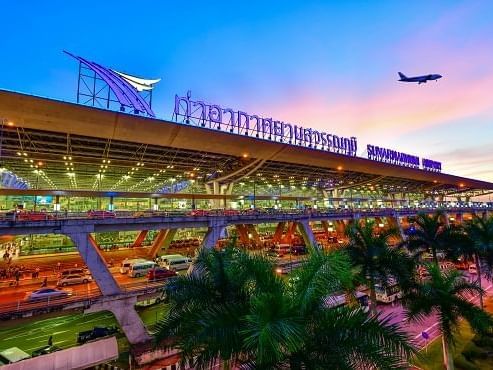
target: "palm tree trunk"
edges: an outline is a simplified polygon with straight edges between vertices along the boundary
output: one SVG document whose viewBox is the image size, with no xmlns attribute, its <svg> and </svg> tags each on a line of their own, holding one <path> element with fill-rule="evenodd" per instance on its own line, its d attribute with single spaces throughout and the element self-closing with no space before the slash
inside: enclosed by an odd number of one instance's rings
<svg viewBox="0 0 493 370">
<path fill-rule="evenodd" d="M 454 370 L 454 365 L 453 358 L 450 345 L 448 341 L 442 333 L 442 344 L 443 354 L 444 366 L 446 370 Z"/>
<path fill-rule="evenodd" d="M 372 315 L 376 315 L 377 313 L 377 305 L 376 294 L 374 278 L 372 276 L 370 279 L 370 300 L 371 304 L 370 311 Z"/>
<path fill-rule="evenodd" d="M 432 253 L 434 262 L 437 267 L 438 265 L 438 260 L 436 248 L 432 247 L 431 250 L 432 248 Z"/>
<path fill-rule="evenodd" d="M 481 273 L 480 261 L 478 253 L 475 253 L 474 256 L 476 266 L 477 270 L 478 277 L 477 282 L 479 287 L 482 288 Z M 481 293 L 479 299 L 480 304 L 480 308 L 483 309 L 484 307 L 483 299 L 483 295 Z"/>
</svg>

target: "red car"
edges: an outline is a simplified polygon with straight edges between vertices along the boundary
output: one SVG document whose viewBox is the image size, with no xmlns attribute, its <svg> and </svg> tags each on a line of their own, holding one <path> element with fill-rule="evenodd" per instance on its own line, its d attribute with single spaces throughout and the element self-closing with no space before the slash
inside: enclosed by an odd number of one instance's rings
<svg viewBox="0 0 493 370">
<path fill-rule="evenodd" d="M 187 213 L 188 216 L 207 216 L 209 215 L 209 211 L 205 210 L 197 209 L 198 210 L 193 210 Z"/>
<path fill-rule="evenodd" d="M 46 213 L 48 212 L 40 211 L 23 211 L 16 214 L 16 216 L 17 220 L 24 221 L 39 221 L 50 220 L 54 218 L 53 215 Z"/>
<path fill-rule="evenodd" d="M 87 217 L 90 218 L 115 218 L 116 216 L 116 214 L 114 212 L 102 210 L 91 210 L 87 212 Z"/>
<path fill-rule="evenodd" d="M 235 216 L 240 214 L 240 212 L 239 210 L 231 209 L 226 209 L 223 211 L 223 215 L 226 216 Z"/>
<path fill-rule="evenodd" d="M 147 276 L 148 281 L 152 281 L 161 280 L 171 277 L 176 276 L 176 272 L 174 271 L 163 268 L 155 268 L 148 271 Z"/>
</svg>

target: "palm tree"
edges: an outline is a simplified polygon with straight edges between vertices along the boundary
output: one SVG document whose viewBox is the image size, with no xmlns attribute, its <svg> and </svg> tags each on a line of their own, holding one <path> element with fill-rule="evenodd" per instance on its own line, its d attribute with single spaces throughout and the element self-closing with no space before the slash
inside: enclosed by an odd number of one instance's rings
<svg viewBox="0 0 493 370">
<path fill-rule="evenodd" d="M 288 280 L 273 274 L 274 264 L 263 256 L 254 256 L 231 246 L 222 251 L 201 251 L 195 261 L 196 267 L 193 274 L 179 277 L 166 287 L 171 309 L 159 324 L 155 336 L 156 341 L 165 340 L 166 345 L 180 350 L 183 362 L 198 369 L 206 368 L 220 360 L 226 369 L 238 364 L 246 368 L 266 369 L 287 367 L 294 369 L 356 368 L 364 364 L 377 368 L 390 369 L 405 367 L 408 359 L 415 352 L 406 335 L 398 326 L 390 324 L 387 319 L 370 315 L 359 308 L 343 307 L 335 309 L 327 307 L 325 303 L 328 295 L 338 292 L 352 279 L 351 265 L 348 256 L 343 252 L 328 253 L 314 249 L 301 268 L 295 270 Z"/>
<path fill-rule="evenodd" d="M 481 288 L 482 264 L 490 278 L 493 267 L 493 217 L 488 218 L 485 214 L 481 217 L 474 215 L 472 220 L 465 223 L 464 229 L 468 237 L 468 242 L 462 244 L 461 253 L 469 258 L 473 257 L 477 268 L 477 283 Z M 483 297 L 480 295 L 480 307 L 483 308 Z"/>
<path fill-rule="evenodd" d="M 428 264 L 427 267 L 430 274 L 430 280 L 415 285 L 404 298 L 404 303 L 407 309 L 407 316 L 410 321 L 421 321 L 426 317 L 435 313 L 437 317 L 442 338 L 444 364 L 447 370 L 454 369 L 451 351 L 454 343 L 454 336 L 461 318 L 465 319 L 476 333 L 484 333 L 493 326 L 493 319 L 484 311 L 466 299 L 467 295 L 485 293 L 477 284 L 466 282 L 458 270 L 451 270 L 443 272 L 434 264 Z"/>
<path fill-rule="evenodd" d="M 446 252 L 450 251 L 451 246 L 456 245 L 456 239 L 458 234 L 456 230 L 442 222 L 442 220 L 445 216 L 443 212 L 437 212 L 432 215 L 430 215 L 423 213 L 418 214 L 415 219 L 415 223 L 416 227 L 414 232 L 410 235 L 404 244 L 410 252 L 421 254 L 431 250 L 434 263 L 438 266 L 438 260 L 437 253 L 441 251 Z"/>
<path fill-rule="evenodd" d="M 389 240 L 400 236 L 399 230 L 395 228 L 390 228 L 377 233 L 375 231 L 375 223 L 371 220 L 363 224 L 359 223 L 350 224 L 346 229 L 346 234 L 349 239 L 349 241 L 346 249 L 354 266 L 359 269 L 361 275 L 370 290 L 371 310 L 375 315 L 377 306 L 375 285 L 380 282 L 384 286 L 390 278 L 396 278 L 402 288 L 405 288 L 413 278 L 414 266 L 414 261 L 399 249 L 390 247 Z"/>
</svg>

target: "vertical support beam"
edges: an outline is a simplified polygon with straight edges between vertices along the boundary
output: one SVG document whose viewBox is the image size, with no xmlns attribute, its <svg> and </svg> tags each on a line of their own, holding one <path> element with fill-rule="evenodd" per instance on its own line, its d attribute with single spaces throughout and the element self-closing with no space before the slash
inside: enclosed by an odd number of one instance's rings
<svg viewBox="0 0 493 370">
<path fill-rule="evenodd" d="M 329 238 L 330 237 L 330 233 L 328 227 L 329 229 L 329 225 L 327 220 L 322 220 L 321 223 L 323 229 L 325 233 L 327 238 Z"/>
<path fill-rule="evenodd" d="M 403 240 L 406 240 L 406 236 L 403 229 L 402 225 L 400 221 L 400 217 L 396 215 L 392 217 L 388 217 L 387 219 L 390 226 L 395 228 L 399 230 L 400 235 Z"/>
<path fill-rule="evenodd" d="M 303 220 L 296 223 L 302 236 L 306 246 L 309 248 L 319 249 L 319 246 L 316 240 L 312 230 L 309 224 L 308 220 Z"/>
<path fill-rule="evenodd" d="M 297 227 L 296 222 L 289 222 L 288 225 L 286 234 L 283 239 L 283 242 L 287 244 L 291 244 L 293 239 L 293 237 Z"/>
<path fill-rule="evenodd" d="M 248 237 L 248 232 L 246 226 L 242 224 L 236 224 L 235 226 L 240 240 L 244 245 L 248 245 L 250 242 L 249 238 Z"/>
<path fill-rule="evenodd" d="M 154 240 L 148 255 L 150 258 L 154 259 L 162 249 L 167 250 L 177 232 L 178 229 L 161 229 L 158 233 Z"/>
<path fill-rule="evenodd" d="M 133 244 L 132 243 L 132 247 L 141 247 L 143 242 L 145 239 L 148 233 L 148 230 L 143 230 L 141 231 L 140 231 L 135 240 Z"/>
<path fill-rule="evenodd" d="M 148 333 L 140 317 L 134 308 L 135 304 L 137 300 L 136 297 L 131 297 L 122 299 L 105 301 L 93 305 L 88 309 L 83 312 L 87 313 L 103 311 L 108 311 L 112 312 L 128 340 L 130 344 L 134 345 L 150 341 L 152 338 Z"/>
<path fill-rule="evenodd" d="M 251 234 L 253 239 L 256 243 L 260 244 L 260 237 L 255 227 L 256 226 L 252 224 L 248 224 L 246 225 L 247 233 L 248 234 Z M 250 239 L 249 235 L 248 235 L 249 239 Z"/>
<path fill-rule="evenodd" d="M 286 222 L 279 222 L 276 227 L 272 240 L 273 243 L 277 243 L 281 241 L 284 230 L 284 228 L 286 224 Z"/>
<path fill-rule="evenodd" d="M 121 290 L 113 275 L 112 275 L 107 266 L 105 260 L 90 233 L 86 232 L 75 233 L 66 233 L 66 235 L 71 238 L 96 282 L 103 295 L 113 295 L 120 294 Z"/>
<path fill-rule="evenodd" d="M 201 244 L 201 248 L 210 249 L 216 248 L 215 247 L 217 242 L 221 236 L 222 233 L 225 228 L 225 225 L 213 225 L 215 226 L 210 226 L 207 231 Z"/>
</svg>

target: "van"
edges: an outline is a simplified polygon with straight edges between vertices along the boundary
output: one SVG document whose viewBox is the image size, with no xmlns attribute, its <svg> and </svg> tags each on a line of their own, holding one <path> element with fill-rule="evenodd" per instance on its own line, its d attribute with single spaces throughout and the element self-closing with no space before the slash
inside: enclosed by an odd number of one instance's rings
<svg viewBox="0 0 493 370">
<path fill-rule="evenodd" d="M 181 256 L 183 257 L 175 257 L 167 259 L 165 263 L 164 262 L 164 267 L 170 270 L 181 270 L 188 269 L 191 264 L 192 260 L 191 258 L 185 257 Z"/>
<path fill-rule="evenodd" d="M 89 274 L 88 270 L 81 268 L 69 268 L 71 269 L 66 269 L 61 271 L 59 274 L 59 278 L 63 278 L 70 275 L 79 275 L 83 276 L 85 275 L 89 275 Z"/>
<path fill-rule="evenodd" d="M 170 258 L 186 258 L 186 257 L 180 254 L 171 254 L 167 255 L 163 255 L 157 258 L 157 261 L 156 261 L 160 267 L 164 267 L 164 266 Z"/>
<path fill-rule="evenodd" d="M 141 258 L 136 258 L 132 259 L 126 259 L 121 262 L 120 273 L 125 274 L 129 272 L 130 266 L 134 263 L 147 261 L 145 259 Z"/>
<path fill-rule="evenodd" d="M 276 257 L 280 257 L 290 253 L 291 247 L 289 244 L 277 244 L 270 249 L 269 254 L 274 256 Z"/>
<path fill-rule="evenodd" d="M 152 261 L 142 260 L 144 261 L 138 261 L 130 264 L 128 271 L 128 275 L 131 277 L 139 277 L 147 275 L 148 271 L 157 267 L 156 263 Z"/>
</svg>

